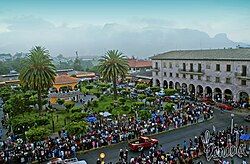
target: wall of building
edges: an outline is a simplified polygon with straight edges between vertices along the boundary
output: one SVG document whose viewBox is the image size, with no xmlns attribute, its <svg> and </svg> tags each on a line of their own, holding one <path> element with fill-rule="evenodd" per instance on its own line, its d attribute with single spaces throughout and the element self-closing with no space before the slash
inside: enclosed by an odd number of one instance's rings
<svg viewBox="0 0 250 164">
<path fill-rule="evenodd" d="M 213 92 L 215 92 L 215 88 L 220 88 L 223 94 L 226 89 L 231 90 L 234 96 L 234 100 L 239 99 L 239 93 L 243 91 L 250 95 L 250 61 L 205 61 L 199 60 L 201 61 L 193 60 L 153 60 L 153 68 L 159 68 L 154 70 L 153 75 L 153 84 L 156 85 L 157 78 L 160 82 L 160 86 L 163 87 L 164 79 L 169 84 L 170 80 L 174 83 L 179 82 L 181 86 L 184 82 L 188 86 L 193 83 L 196 89 L 198 85 L 202 86 L 204 91 L 204 88 L 208 86 L 212 88 Z M 193 63 L 193 71 L 196 72 L 198 71 L 198 63 L 202 64 L 201 65 L 201 73 L 195 73 L 189 72 L 190 68 L 190 63 Z M 246 77 L 242 77 L 240 76 L 242 69 L 242 65 L 247 66 L 247 73 Z M 246 85 L 241 85 L 241 80 L 246 78 Z M 182 72 L 183 67 L 183 63 L 186 63 L 186 72 Z M 226 69 L 227 65 L 231 65 L 231 71 L 228 72 Z M 216 71 L 216 64 L 220 64 L 220 71 Z M 231 84 L 226 83 L 226 78 L 231 78 Z M 220 77 L 220 82 L 216 82 L 216 77 Z M 193 79 L 190 79 L 190 75 L 193 75 Z M 208 81 L 207 76 L 210 77 L 210 81 Z M 175 77 L 177 73 L 180 77 Z M 183 74 L 185 74 L 186 78 L 183 78 Z M 172 64 L 172 68 L 170 68 L 171 62 Z M 200 75 L 200 79 L 198 79 L 198 75 Z M 158 66 L 155 64 L 158 63 Z M 172 77 L 169 75 L 172 74 Z"/>
</svg>

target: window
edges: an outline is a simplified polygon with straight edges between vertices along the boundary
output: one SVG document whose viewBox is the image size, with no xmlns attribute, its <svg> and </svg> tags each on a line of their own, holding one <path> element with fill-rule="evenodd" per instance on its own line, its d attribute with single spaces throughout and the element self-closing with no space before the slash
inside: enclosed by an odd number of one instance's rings
<svg viewBox="0 0 250 164">
<path fill-rule="evenodd" d="M 176 77 L 179 78 L 179 74 L 177 73 L 176 72 Z"/>
<path fill-rule="evenodd" d="M 227 84 L 231 84 L 231 78 L 226 78 L 226 82 Z"/>
<path fill-rule="evenodd" d="M 242 75 L 240 76 L 246 76 L 247 74 L 247 66 L 246 65 L 242 65 Z"/>
<path fill-rule="evenodd" d="M 244 86 L 246 85 L 246 80 L 241 80 L 241 85 L 245 85 Z"/>
<path fill-rule="evenodd" d="M 220 83 L 220 77 L 216 77 L 215 81 L 216 83 Z"/>
<path fill-rule="evenodd" d="M 172 77 L 172 73 L 170 73 L 170 77 Z"/>
<path fill-rule="evenodd" d="M 158 76 L 158 71 L 156 71 L 156 76 Z"/>
<path fill-rule="evenodd" d="M 206 81 L 210 82 L 211 80 L 210 81 L 210 76 L 206 76 Z"/>
<path fill-rule="evenodd" d="M 155 68 L 158 69 L 158 62 L 155 62 Z"/>
<path fill-rule="evenodd" d="M 216 64 L 216 71 L 220 71 L 220 64 Z"/>
<path fill-rule="evenodd" d="M 166 62 L 163 62 L 163 68 L 166 68 Z"/>
<path fill-rule="evenodd" d="M 193 72 L 193 63 L 190 63 L 190 72 Z"/>
<path fill-rule="evenodd" d="M 210 64 L 206 64 L 206 69 L 210 69 L 211 65 L 210 67 Z"/>
<path fill-rule="evenodd" d="M 167 74 L 168 73 L 164 72 L 164 76 L 167 76 Z"/>
<path fill-rule="evenodd" d="M 198 63 L 198 72 L 202 72 L 202 67 L 201 63 Z"/>
<path fill-rule="evenodd" d="M 183 78 L 186 78 L 186 74 L 183 74 Z"/>
<path fill-rule="evenodd" d="M 199 74 L 198 76 L 198 80 L 201 80 L 201 76 Z"/>
<path fill-rule="evenodd" d="M 169 68 L 172 68 L 172 63 L 170 61 L 169 66 Z"/>
<path fill-rule="evenodd" d="M 187 64 L 183 63 L 183 71 L 186 71 L 186 65 Z"/>
<path fill-rule="evenodd" d="M 226 70 L 227 72 L 231 72 L 231 65 L 227 65 L 226 68 Z"/>
<path fill-rule="evenodd" d="M 193 79 L 193 75 L 190 75 L 190 79 Z"/>
</svg>

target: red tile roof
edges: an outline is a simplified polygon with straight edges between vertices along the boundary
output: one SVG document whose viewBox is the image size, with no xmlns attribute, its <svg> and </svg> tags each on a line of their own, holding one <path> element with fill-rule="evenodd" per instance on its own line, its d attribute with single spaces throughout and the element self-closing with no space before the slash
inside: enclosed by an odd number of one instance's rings
<svg viewBox="0 0 250 164">
<path fill-rule="evenodd" d="M 148 67 L 146 68 L 151 67 L 152 67 L 152 61 L 148 60 L 142 60 L 132 59 L 128 59 L 128 64 L 130 68 L 143 68 Z"/>
<path fill-rule="evenodd" d="M 60 75 L 55 77 L 55 80 L 54 84 L 68 84 L 77 83 L 78 81 L 78 79 L 73 77 L 71 77 L 67 75 Z"/>
</svg>

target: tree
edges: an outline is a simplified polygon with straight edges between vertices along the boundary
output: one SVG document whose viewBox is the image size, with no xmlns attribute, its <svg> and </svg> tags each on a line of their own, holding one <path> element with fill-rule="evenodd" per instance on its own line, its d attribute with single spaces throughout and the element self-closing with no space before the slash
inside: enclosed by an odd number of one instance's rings
<svg viewBox="0 0 250 164">
<path fill-rule="evenodd" d="M 138 99 L 142 100 L 141 101 L 146 98 L 146 95 L 144 94 L 139 94 L 138 97 Z"/>
<path fill-rule="evenodd" d="M 124 78 L 126 76 L 128 69 L 128 62 L 126 58 L 122 53 L 117 50 L 110 50 L 108 51 L 107 51 L 106 55 L 102 56 L 100 60 L 99 61 L 99 70 L 101 75 L 104 79 L 108 81 L 112 81 L 113 82 L 114 96 L 115 101 L 117 98 L 117 88 L 116 84 L 117 84 L 118 77 Z"/>
<path fill-rule="evenodd" d="M 52 86 L 55 78 L 56 73 L 55 72 L 55 67 L 52 63 L 52 61 L 50 58 L 49 51 L 47 50 L 43 47 L 36 46 L 30 50 L 30 53 L 20 73 L 19 80 L 20 78 L 21 85 L 26 86 L 31 89 L 33 89 L 37 91 L 38 97 L 38 105 L 40 112 L 42 109 L 42 92 L 48 90 L 48 88 Z"/>
<path fill-rule="evenodd" d="M 150 107 L 152 103 L 153 102 L 157 99 L 156 98 L 152 96 L 153 97 L 146 97 L 146 102 L 149 102 L 150 103 Z"/>
<path fill-rule="evenodd" d="M 69 134 L 76 135 L 84 134 L 87 130 L 88 125 L 85 121 L 82 121 L 78 122 L 72 122 L 70 123 L 65 127 Z"/>
<path fill-rule="evenodd" d="M 31 141 L 40 141 L 46 138 L 49 134 L 50 133 L 49 130 L 43 127 L 38 127 L 36 128 L 34 127 L 30 129 L 25 133 L 27 134 L 25 134 L 27 138 Z"/>
<path fill-rule="evenodd" d="M 173 89 L 165 89 L 164 91 L 166 95 L 166 96 L 170 96 L 175 94 L 176 92 L 177 94 L 177 90 Z"/>
<path fill-rule="evenodd" d="M 137 84 L 136 87 L 136 89 L 143 90 L 147 88 L 148 87 L 147 84 L 141 83 L 142 84 Z"/>
<path fill-rule="evenodd" d="M 78 56 L 77 51 L 76 54 L 76 58 L 75 58 L 73 66 L 74 70 L 78 71 L 82 70 L 81 66 L 81 62 Z"/>
</svg>

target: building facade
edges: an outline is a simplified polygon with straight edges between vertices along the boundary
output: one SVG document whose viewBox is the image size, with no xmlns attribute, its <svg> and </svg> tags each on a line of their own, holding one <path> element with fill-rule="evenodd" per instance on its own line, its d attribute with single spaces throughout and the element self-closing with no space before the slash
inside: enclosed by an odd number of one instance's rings
<svg viewBox="0 0 250 164">
<path fill-rule="evenodd" d="M 211 98 L 218 101 L 231 100 L 245 102 L 249 102 L 250 90 L 250 49 L 246 48 L 239 48 L 237 49 L 225 49 L 203 50 L 194 50 L 172 51 L 161 54 L 151 57 L 153 64 L 153 84 L 166 88 L 174 88 L 180 90 L 184 94 L 199 97 L 203 97 Z"/>
</svg>

